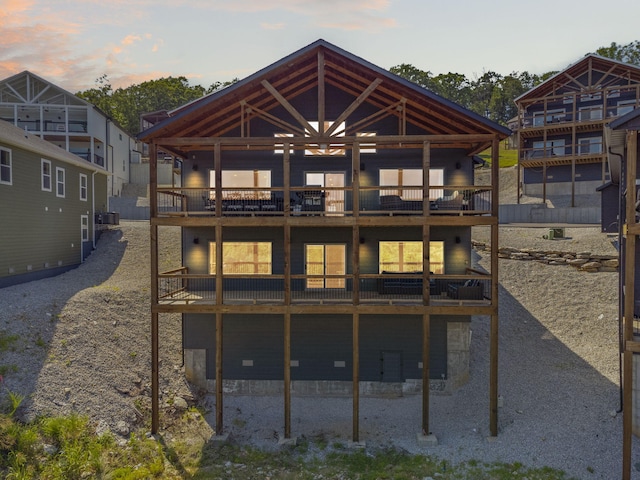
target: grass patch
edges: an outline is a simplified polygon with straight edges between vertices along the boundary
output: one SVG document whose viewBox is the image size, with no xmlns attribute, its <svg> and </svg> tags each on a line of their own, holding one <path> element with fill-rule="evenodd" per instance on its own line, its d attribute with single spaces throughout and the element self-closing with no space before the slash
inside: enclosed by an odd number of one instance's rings
<svg viewBox="0 0 640 480">
<path fill-rule="evenodd" d="M 490 480 L 568 480 L 564 472 L 548 468 L 530 469 L 517 462 L 509 464 L 472 461 L 452 466 L 448 461 L 423 455 L 413 455 L 393 449 L 376 451 L 354 450 L 328 448 L 325 438 L 319 443 L 314 439 L 302 439 L 300 445 L 267 451 L 231 443 L 217 444 L 200 438 L 199 442 L 172 434 L 155 438 L 134 432 L 127 441 L 118 443 L 110 433 L 99 437 L 86 417 L 78 415 L 44 418 L 24 425 L 5 413 L 0 415 L 0 478 L 15 479 L 37 478 L 74 480 L 87 478 L 108 479 L 189 479 L 232 478 L 238 480 L 261 478 L 288 480 L 328 478 L 356 478 L 361 480 L 386 479 L 420 479 L 424 478 Z"/>
<path fill-rule="evenodd" d="M 510 167 L 518 164 L 518 149 L 505 149 L 505 141 L 499 143 L 499 164 L 500 168 Z M 488 149 L 479 154 L 482 159 L 486 161 L 489 166 L 492 160 L 491 155 L 491 149 Z"/>
<path fill-rule="evenodd" d="M 0 353 L 2 353 L 15 348 L 15 344 L 19 338 L 17 335 L 8 335 L 5 331 L 0 331 Z"/>
</svg>

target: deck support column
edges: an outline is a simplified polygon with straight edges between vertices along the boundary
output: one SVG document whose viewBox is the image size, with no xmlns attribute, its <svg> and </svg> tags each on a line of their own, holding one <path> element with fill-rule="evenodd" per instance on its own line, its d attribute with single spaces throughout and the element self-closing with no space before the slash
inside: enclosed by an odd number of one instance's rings
<svg viewBox="0 0 640 480">
<path fill-rule="evenodd" d="M 284 418 L 284 435 L 285 439 L 291 438 L 291 314 L 288 308 L 291 305 L 291 265 L 290 261 L 291 251 L 291 228 L 287 223 L 284 227 L 284 234 L 283 236 L 284 244 L 284 304 L 287 308 L 287 310 L 284 315 Z M 285 148 L 285 153 L 289 150 Z"/>
<path fill-rule="evenodd" d="M 359 443 L 359 319 L 359 313 L 354 313 L 352 319 L 353 323 L 352 328 L 352 339 L 353 369 L 352 378 L 353 400 L 353 424 L 352 439 L 354 443 Z"/>
<path fill-rule="evenodd" d="M 499 203 L 499 140 L 494 138 L 492 146 L 492 216 L 494 221 L 491 225 L 491 246 L 492 250 L 491 261 L 491 296 L 492 312 L 490 326 L 490 375 L 489 396 L 490 416 L 489 420 L 491 436 L 495 437 L 498 433 L 498 330 L 499 326 L 498 307 L 498 299 L 499 295 L 498 282 L 498 258 L 497 251 L 499 244 L 499 227 L 498 223 Z"/>
<path fill-rule="evenodd" d="M 633 422 L 633 392 L 634 384 L 633 353 L 627 346 L 627 342 L 634 341 L 633 328 L 633 321 L 635 301 L 635 282 L 636 248 L 637 238 L 634 233 L 629 233 L 629 227 L 636 225 L 635 214 L 637 163 L 638 135 L 637 131 L 627 131 L 626 146 L 627 155 L 626 162 L 626 191 L 625 221 L 621 226 L 621 233 L 625 234 L 624 261 L 624 285 L 623 292 L 624 298 L 623 311 L 623 480 L 631 479 L 632 436 Z"/>
<path fill-rule="evenodd" d="M 151 220 L 150 229 L 151 300 L 152 307 L 151 318 L 151 361 L 152 365 L 151 386 L 151 408 L 152 412 L 151 427 L 151 433 L 156 434 L 159 429 L 159 314 L 153 310 L 158 303 L 158 226 L 153 221 L 157 216 L 157 144 L 153 142 L 149 145 L 150 167 L 150 190 L 151 194 L 150 203 L 150 216 Z"/>
<path fill-rule="evenodd" d="M 422 403 L 422 434 L 425 436 L 431 435 L 429 424 L 430 383 L 430 328 L 430 314 L 424 313 L 422 321 Z"/>
</svg>

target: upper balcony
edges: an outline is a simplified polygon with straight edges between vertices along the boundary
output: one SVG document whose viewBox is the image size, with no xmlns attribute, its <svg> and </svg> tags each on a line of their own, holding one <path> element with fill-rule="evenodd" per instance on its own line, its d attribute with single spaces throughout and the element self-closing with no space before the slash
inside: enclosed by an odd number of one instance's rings
<svg viewBox="0 0 640 480">
<path fill-rule="evenodd" d="M 362 186 L 357 189 L 357 202 L 354 203 L 354 187 L 323 187 L 317 186 L 291 187 L 286 194 L 283 188 L 258 187 L 249 189 L 225 188 L 220 189 L 220 202 L 216 198 L 216 188 L 157 188 L 158 217 L 181 216 L 222 216 L 226 217 L 241 216 L 320 216 L 333 217 L 358 215 L 365 216 L 424 215 L 426 203 L 429 215 L 492 215 L 492 186 L 443 185 L 429 187 L 428 194 L 422 187 L 388 186 Z"/>
<path fill-rule="evenodd" d="M 533 147 L 521 147 L 519 160 L 521 165 L 525 167 L 540 167 L 546 164 L 548 166 L 569 164 L 573 162 L 577 164 L 598 163 L 602 161 L 603 157 L 603 143 L 601 135 L 579 139 L 575 144 L 566 144 L 563 139 L 557 140 L 547 140 L 547 146 L 537 145 Z"/>
</svg>

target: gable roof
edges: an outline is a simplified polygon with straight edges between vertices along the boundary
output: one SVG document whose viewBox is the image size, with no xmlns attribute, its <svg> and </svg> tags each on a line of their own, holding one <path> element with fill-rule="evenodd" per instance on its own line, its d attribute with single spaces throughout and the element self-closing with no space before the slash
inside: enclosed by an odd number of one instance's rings
<svg viewBox="0 0 640 480">
<path fill-rule="evenodd" d="M 622 116 L 617 118 L 611 122 L 610 122 L 609 126 L 612 130 L 625 129 L 629 129 L 636 130 L 640 129 L 640 108 L 635 108 L 635 109 Z"/>
<path fill-rule="evenodd" d="M 611 77 L 612 80 L 616 78 L 625 78 L 629 81 L 636 83 L 640 82 L 640 67 L 597 55 L 593 54 L 589 54 L 567 67 L 540 84 L 515 99 L 515 103 L 519 103 L 525 100 L 542 97 L 552 94 L 558 88 L 569 84 L 576 83 L 576 78 L 590 69 L 596 70 L 602 72 L 606 78 Z M 579 90 L 580 86 L 576 84 L 576 89 Z"/>
<path fill-rule="evenodd" d="M 25 71 L 4 79 L 0 80 L 0 102 L 33 104 L 72 105 L 91 106 L 91 104 L 58 86 L 29 71 Z"/>
<path fill-rule="evenodd" d="M 385 115 L 398 115 L 404 107 L 407 122 L 418 126 L 431 134 L 440 135 L 473 134 L 496 134 L 501 138 L 509 136 L 510 130 L 435 94 L 428 90 L 339 48 L 323 40 L 318 40 L 236 83 L 169 112 L 170 117 L 137 135 L 143 141 L 149 141 L 155 138 L 180 137 L 220 137 L 240 126 L 243 106 L 250 102 L 250 106 L 267 113 L 281 104 L 274 94 L 274 89 L 287 101 L 319 86 L 321 74 L 324 82 L 385 111 Z M 347 126 L 347 135 L 355 135 Z"/>
<path fill-rule="evenodd" d="M 33 152 L 47 159 L 56 160 L 102 174 L 107 175 L 110 174 L 102 168 L 88 162 L 62 148 L 43 139 L 36 135 L 31 134 L 5 121 L 0 121 L 0 145 L 23 149 L 27 151 Z"/>
</svg>

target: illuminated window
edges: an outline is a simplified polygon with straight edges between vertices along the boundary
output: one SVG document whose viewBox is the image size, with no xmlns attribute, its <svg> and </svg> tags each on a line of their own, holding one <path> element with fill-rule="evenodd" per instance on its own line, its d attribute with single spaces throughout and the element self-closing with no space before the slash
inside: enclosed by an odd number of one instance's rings
<svg viewBox="0 0 640 480">
<path fill-rule="evenodd" d="M 380 196 L 393 195 L 397 195 L 404 200 L 412 200 L 417 201 L 422 200 L 423 180 L 422 169 L 380 169 L 380 187 L 396 187 L 394 188 L 381 188 L 380 192 Z M 430 187 L 444 185 L 444 169 L 429 169 L 429 179 Z M 443 190 L 430 188 L 429 199 L 433 201 L 443 195 Z"/>
<path fill-rule="evenodd" d="M 375 143 L 364 143 L 364 142 L 360 144 L 360 154 L 369 154 L 377 152 L 376 145 Z M 374 137 L 376 136 L 375 132 L 359 132 L 355 135 L 358 137 Z"/>
<path fill-rule="evenodd" d="M 306 281 L 306 288 L 310 289 L 333 288 L 345 288 L 345 278 L 327 278 L 327 276 L 336 275 L 344 276 L 346 272 L 346 246 L 343 244 L 309 244 L 305 246 L 305 271 L 309 276 Z"/>
<path fill-rule="evenodd" d="M 259 188 L 267 188 L 271 187 L 271 171 L 267 170 L 222 170 L 222 187 L 224 188 L 222 195 L 224 199 L 237 199 L 260 200 L 272 198 L 270 190 L 256 190 Z M 210 188 L 215 188 L 215 171 L 210 169 L 209 176 L 209 182 Z M 212 198 L 216 192 L 211 191 Z"/>
<path fill-rule="evenodd" d="M 423 242 L 417 241 L 409 241 L 405 242 L 393 241 L 381 241 L 379 244 L 379 272 L 421 272 L 423 267 Z M 438 274 L 444 274 L 444 241 L 432 241 L 430 244 L 430 262 L 429 267 L 431 273 Z"/>
<path fill-rule="evenodd" d="M 222 257 L 223 255 L 223 275 L 270 275 L 272 272 L 272 244 L 269 242 L 223 242 Z M 210 242 L 209 247 L 209 274 L 216 274 L 216 242 Z"/>
<path fill-rule="evenodd" d="M 309 144 L 305 150 L 305 156 L 340 156 L 345 155 L 346 152 L 343 144 L 321 145 L 313 144 Z M 332 134 L 332 137 L 345 137 L 346 122 L 342 122 Z M 334 123 L 330 121 L 324 121 L 324 131 L 327 131 L 331 126 Z M 318 130 L 319 122 L 315 121 L 310 121 L 308 122 L 316 131 Z M 306 131 L 306 136 L 311 136 L 310 132 Z"/>
</svg>

